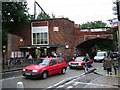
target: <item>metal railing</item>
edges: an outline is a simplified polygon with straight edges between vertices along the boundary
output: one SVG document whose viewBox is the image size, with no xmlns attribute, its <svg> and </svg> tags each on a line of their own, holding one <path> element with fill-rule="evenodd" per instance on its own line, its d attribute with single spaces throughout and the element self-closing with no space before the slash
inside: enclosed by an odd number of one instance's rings
<svg viewBox="0 0 120 90">
<path fill-rule="evenodd" d="M 26 66 L 31 64 L 37 61 L 39 59 L 33 58 L 35 59 L 28 59 L 25 58 L 21 59 L 15 59 L 7 60 L 3 60 L 2 65 L 2 72 L 11 71 L 12 70 L 21 69 Z"/>
</svg>

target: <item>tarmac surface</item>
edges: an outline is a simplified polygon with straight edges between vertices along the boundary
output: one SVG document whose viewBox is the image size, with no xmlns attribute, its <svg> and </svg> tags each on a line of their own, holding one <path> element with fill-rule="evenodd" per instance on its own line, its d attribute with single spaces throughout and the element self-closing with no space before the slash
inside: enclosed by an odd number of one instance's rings
<svg viewBox="0 0 120 90">
<path fill-rule="evenodd" d="M 89 73 L 90 71 L 90 73 L 79 75 L 81 76 L 77 76 L 73 78 L 71 78 L 67 80 L 65 80 L 57 85 L 53 85 L 53 87 L 49 87 L 45 89 L 49 89 L 52 90 L 61 89 L 59 90 L 64 89 L 75 89 L 73 88 L 81 90 L 83 89 L 85 90 L 89 89 L 87 90 L 93 89 L 91 90 L 95 89 L 100 90 L 104 90 L 105 88 L 109 90 L 120 90 L 120 69 L 117 73 L 117 74 L 116 76 L 113 70 L 112 75 L 108 75 L 106 74 L 106 70 L 104 70 L 101 68 L 97 68 L 95 69 L 97 70 L 93 71 L 95 68 L 90 68 Z M 17 70 L 21 70 L 21 68 L 17 68 L 12 70 L 11 71 Z"/>
<path fill-rule="evenodd" d="M 106 75 L 106 71 L 104 70 L 100 70 L 99 67 L 96 71 L 95 68 L 91 68 L 89 71 L 89 73 L 85 74 L 83 74 L 72 79 L 69 79 L 63 82 L 58 84 L 59 85 L 55 85 L 51 87 L 46 88 L 49 90 L 49 89 L 52 90 L 61 89 L 59 90 L 64 89 L 76 89 L 83 90 L 81 89 L 87 90 L 88 88 L 88 90 L 92 89 L 93 90 L 93 89 L 102 90 L 106 89 L 111 90 L 120 90 L 118 87 L 120 79 L 120 78 L 119 74 L 120 75 L 117 71 L 117 75 L 114 74 L 114 70 L 112 73 L 112 75 Z"/>
</svg>

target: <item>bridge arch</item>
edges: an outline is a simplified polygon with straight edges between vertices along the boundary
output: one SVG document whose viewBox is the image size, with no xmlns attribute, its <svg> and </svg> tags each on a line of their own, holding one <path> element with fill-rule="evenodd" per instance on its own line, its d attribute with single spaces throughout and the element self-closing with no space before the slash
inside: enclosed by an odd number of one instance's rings
<svg viewBox="0 0 120 90">
<path fill-rule="evenodd" d="M 93 51 L 94 53 L 97 52 L 98 49 L 103 50 L 115 50 L 117 46 L 116 47 L 116 42 L 114 40 L 106 38 L 93 38 L 95 39 L 90 39 L 81 43 L 78 45 L 76 47 L 78 51 L 84 54 L 84 53 L 88 53 L 91 54 Z"/>
</svg>

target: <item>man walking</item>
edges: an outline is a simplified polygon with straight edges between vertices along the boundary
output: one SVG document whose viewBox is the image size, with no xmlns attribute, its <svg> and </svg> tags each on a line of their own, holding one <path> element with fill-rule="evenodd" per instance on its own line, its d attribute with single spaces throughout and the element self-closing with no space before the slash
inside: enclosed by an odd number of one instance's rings
<svg viewBox="0 0 120 90">
<path fill-rule="evenodd" d="M 113 66 L 112 59 L 110 57 L 110 55 L 109 55 L 104 59 L 105 61 L 104 62 L 107 72 L 108 75 L 112 75 L 112 64 Z"/>
</svg>

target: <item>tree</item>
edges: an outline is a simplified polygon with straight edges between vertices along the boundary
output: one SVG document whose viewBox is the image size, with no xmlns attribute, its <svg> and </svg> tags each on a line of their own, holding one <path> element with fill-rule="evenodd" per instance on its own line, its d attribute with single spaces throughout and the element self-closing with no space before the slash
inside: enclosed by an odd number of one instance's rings
<svg viewBox="0 0 120 90">
<path fill-rule="evenodd" d="M 8 43 L 6 42 L 7 38 L 7 33 L 11 33 L 14 28 L 15 27 L 20 28 L 25 26 L 23 25 L 27 25 L 24 23 L 28 23 L 29 19 L 30 19 L 30 15 L 28 13 L 27 2 L 3 2 L 2 5 L 2 39 L 3 37 L 2 43 L 4 44 Z"/>
<path fill-rule="evenodd" d="M 99 28 L 108 26 L 107 25 L 107 24 L 101 21 L 96 21 L 92 22 L 89 22 L 81 24 L 79 24 L 79 28 L 82 29 L 95 28 Z"/>
<path fill-rule="evenodd" d="M 46 13 L 42 12 L 38 14 L 40 15 L 37 16 L 37 19 L 50 19 L 50 16 L 45 14 Z"/>
</svg>

